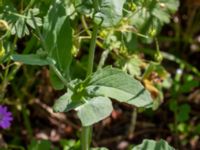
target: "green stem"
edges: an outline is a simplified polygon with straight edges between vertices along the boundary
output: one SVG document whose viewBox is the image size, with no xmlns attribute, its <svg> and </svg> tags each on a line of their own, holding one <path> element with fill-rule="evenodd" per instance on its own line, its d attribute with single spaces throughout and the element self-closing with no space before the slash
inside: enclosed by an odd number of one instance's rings
<svg viewBox="0 0 200 150">
<path fill-rule="evenodd" d="M 51 68 L 55 73 L 58 77 L 63 83 L 66 87 L 73 91 L 73 88 L 63 76 L 61 73 L 54 64 L 52 59 L 48 57 L 47 56 L 47 61 L 48 61 Z"/>
<path fill-rule="evenodd" d="M 20 13 L 22 13 L 23 12 L 23 8 L 24 4 L 23 6 L 24 1 L 22 0 L 21 1 L 21 7 L 20 5 L 21 9 L 20 7 Z"/>
<path fill-rule="evenodd" d="M 88 66 L 87 69 L 87 76 L 86 78 L 90 76 L 92 74 L 93 70 L 94 58 L 95 54 L 95 50 L 97 38 L 98 27 L 99 27 L 98 25 L 94 23 L 94 27 L 93 28 L 91 40 L 89 50 Z M 90 126 L 84 126 L 82 127 L 81 136 L 81 149 L 84 150 L 88 150 L 90 149 L 90 145 L 92 136 L 92 125 Z M 94 14 L 99 10 L 98 9 L 98 0 L 93 0 L 94 8 L 95 9 Z M 93 14 L 93 19 L 94 17 L 94 16 Z"/>
<path fill-rule="evenodd" d="M 131 119 L 131 121 L 128 132 L 128 137 L 131 137 L 129 138 L 133 137 L 136 125 L 137 119 L 137 108 L 134 108 L 132 112 Z"/>
<path fill-rule="evenodd" d="M 25 19 L 31 19 L 31 17 L 28 17 L 22 14 L 12 12 L 8 12 L 9 16 L 10 14 L 15 16 L 18 17 Z"/>
<path fill-rule="evenodd" d="M 90 149 L 90 145 L 92 134 L 92 126 L 84 126 L 83 128 L 82 126 L 81 137 L 81 146 L 82 150 L 89 150 Z"/>
<path fill-rule="evenodd" d="M 28 9 L 30 9 L 31 8 L 35 1 L 36 0 L 31 0 L 27 6 L 24 10 L 25 13 Z"/>
<path fill-rule="evenodd" d="M 89 54 L 88 64 L 87 73 L 87 77 L 91 75 L 93 71 L 94 58 L 95 52 L 96 43 L 97 35 L 98 27 L 95 23 L 94 28 L 92 34 L 92 38 L 90 43 Z M 92 132 L 92 126 L 84 126 L 82 127 L 81 138 L 81 144 L 82 150 L 89 150 L 91 140 Z"/>
<path fill-rule="evenodd" d="M 31 122 L 29 117 L 28 110 L 25 105 L 21 106 L 24 108 L 22 108 L 22 112 L 24 123 L 24 124 L 28 132 L 28 137 L 31 139 L 33 137 L 33 133 L 31 125 Z"/>
<path fill-rule="evenodd" d="M 90 37 L 91 35 L 91 34 L 87 24 L 85 20 L 84 16 L 82 16 L 81 19 L 82 24 L 85 30 Z"/>
<path fill-rule="evenodd" d="M 91 43 L 90 41 L 89 56 L 88 61 L 87 76 L 88 76 L 92 74 L 93 70 L 94 57 L 96 44 L 97 37 L 98 25 L 95 24 L 93 29 Z"/>
</svg>

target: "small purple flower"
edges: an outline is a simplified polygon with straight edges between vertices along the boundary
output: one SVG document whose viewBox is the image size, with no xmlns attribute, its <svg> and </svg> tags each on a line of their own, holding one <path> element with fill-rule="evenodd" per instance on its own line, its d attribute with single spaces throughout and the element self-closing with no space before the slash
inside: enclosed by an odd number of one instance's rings
<svg viewBox="0 0 200 150">
<path fill-rule="evenodd" d="M 5 106 L 0 105 L 0 127 L 4 129 L 9 128 L 11 124 L 11 122 L 13 119 L 11 112 L 7 111 L 7 107 Z"/>
</svg>

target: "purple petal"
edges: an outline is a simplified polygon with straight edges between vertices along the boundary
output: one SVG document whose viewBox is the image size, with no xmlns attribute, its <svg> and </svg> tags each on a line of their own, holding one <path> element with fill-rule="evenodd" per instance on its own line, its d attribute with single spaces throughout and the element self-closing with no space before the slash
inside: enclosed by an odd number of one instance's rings
<svg viewBox="0 0 200 150">
<path fill-rule="evenodd" d="M 6 121 L 4 121 L 4 122 L 0 124 L 0 126 L 4 129 L 9 128 L 11 124 L 10 122 Z"/>
<path fill-rule="evenodd" d="M 9 122 L 13 120 L 13 118 L 4 118 L 3 121 L 9 121 Z"/>
<path fill-rule="evenodd" d="M 6 106 L 4 106 L 0 105 L 0 127 L 4 129 L 9 128 L 11 126 L 11 122 L 13 119 L 12 113 L 8 111 Z"/>
<path fill-rule="evenodd" d="M 9 116 L 13 114 L 11 112 L 7 112 L 7 113 L 5 114 Z"/>
<path fill-rule="evenodd" d="M 7 111 L 7 107 L 3 106 L 2 109 L 6 114 Z"/>
</svg>

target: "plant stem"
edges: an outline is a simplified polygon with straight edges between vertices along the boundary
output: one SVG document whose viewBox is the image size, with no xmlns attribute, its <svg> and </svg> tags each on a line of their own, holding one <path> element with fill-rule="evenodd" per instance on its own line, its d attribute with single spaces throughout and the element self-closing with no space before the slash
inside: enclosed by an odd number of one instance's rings
<svg viewBox="0 0 200 150">
<path fill-rule="evenodd" d="M 95 50 L 97 38 L 97 34 L 99 25 L 98 25 L 94 23 L 92 34 L 91 41 L 90 40 L 89 54 L 87 70 L 87 74 L 86 78 L 90 76 L 92 74 L 93 70 L 94 58 L 95 54 Z M 92 125 L 90 126 L 84 126 L 82 127 L 81 136 L 81 149 L 84 150 L 89 150 L 92 136 Z M 94 10 L 93 19 L 95 14 L 98 10 L 98 0 L 93 0 L 94 7 L 95 11 Z"/>
<path fill-rule="evenodd" d="M 24 12 L 25 12 L 31 8 L 35 1 L 36 0 L 31 0 L 24 10 Z"/>
<path fill-rule="evenodd" d="M 89 150 L 90 149 L 90 145 L 92 134 L 92 126 L 84 126 L 83 128 L 82 126 L 81 137 L 81 146 L 82 150 Z"/>
<path fill-rule="evenodd" d="M 85 17 L 83 16 L 82 15 L 81 20 L 82 24 L 84 28 L 84 32 L 85 30 L 87 34 L 91 37 L 91 33 L 87 24 L 85 20 Z M 103 44 L 99 41 L 98 40 L 97 38 L 96 43 L 97 45 L 103 49 L 104 48 Z"/>
<path fill-rule="evenodd" d="M 86 78 L 91 75 L 93 71 L 94 57 L 95 53 L 96 41 L 97 37 L 98 25 L 95 24 L 93 29 L 91 43 L 90 41 L 89 54 L 88 65 L 87 72 L 87 76 Z M 84 126 L 82 127 L 81 136 L 81 144 L 82 150 L 89 150 L 92 134 L 92 126 Z"/>
<path fill-rule="evenodd" d="M 55 73 L 58 77 L 63 83 L 66 87 L 73 91 L 73 88 L 63 76 L 61 73 L 54 64 L 52 59 L 48 57 L 47 56 L 47 61 L 48 61 L 51 68 Z"/>
<path fill-rule="evenodd" d="M 98 26 L 95 22 L 94 25 L 92 33 L 92 36 L 89 49 L 89 53 L 88 64 L 87 73 L 87 77 L 91 75 L 93 71 L 93 66 L 94 60 L 95 50 L 97 38 L 97 34 L 99 25 Z M 93 0 L 93 5 L 94 9 L 93 20 L 95 15 L 95 14 L 98 10 L 98 4 L 99 6 L 98 1 L 99 0 Z"/>
<path fill-rule="evenodd" d="M 28 137 L 31 139 L 33 137 L 33 133 L 31 125 L 31 122 L 29 117 L 28 110 L 24 104 L 22 107 L 22 113 L 25 127 L 26 127 L 28 133 Z"/>
<path fill-rule="evenodd" d="M 137 119 L 137 108 L 133 108 L 135 109 L 132 111 L 131 121 L 128 132 L 128 137 L 131 138 L 133 137 L 136 125 Z"/>
<path fill-rule="evenodd" d="M 93 70 L 94 57 L 95 53 L 96 41 L 97 37 L 98 25 L 95 24 L 93 29 L 92 36 L 89 49 L 89 56 L 88 61 L 87 76 L 88 76 L 92 74 Z"/>
</svg>

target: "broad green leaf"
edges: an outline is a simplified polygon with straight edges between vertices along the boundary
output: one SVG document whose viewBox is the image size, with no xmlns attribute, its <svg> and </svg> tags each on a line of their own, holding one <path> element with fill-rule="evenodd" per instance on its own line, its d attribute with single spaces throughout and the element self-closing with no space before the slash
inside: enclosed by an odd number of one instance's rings
<svg viewBox="0 0 200 150">
<path fill-rule="evenodd" d="M 71 140 L 67 139 L 68 140 L 64 139 L 62 139 L 59 141 L 61 145 L 63 150 L 80 150 L 81 148 L 80 141 Z"/>
<path fill-rule="evenodd" d="M 54 105 L 53 108 L 55 112 L 66 112 L 76 108 L 82 104 L 80 100 L 78 101 L 79 100 L 72 101 L 72 97 L 71 99 L 73 93 L 70 91 L 69 91 L 63 95 L 57 100 L 56 100 Z"/>
<path fill-rule="evenodd" d="M 67 12 L 64 6 L 65 6 L 62 2 L 58 0 L 53 3 L 50 8 L 45 18 L 44 28 L 44 32 L 45 40 L 47 47 L 49 55 L 52 58 L 56 61 L 56 66 L 63 76 L 69 79 L 70 65 L 71 65 L 72 57 L 71 48 L 72 50 L 72 29 L 70 25 L 69 19 L 67 16 Z M 50 71 L 50 76 L 52 84 L 53 85 L 55 89 L 62 89 L 64 86 L 62 82 L 61 82 L 59 78 L 57 78 L 54 72 Z"/>
<path fill-rule="evenodd" d="M 70 84 L 73 88 L 73 93 L 69 88 L 67 92 L 68 93 L 66 93 L 59 98 L 59 99 L 55 101 L 53 108 L 55 112 L 65 112 L 69 111 L 73 109 L 75 109 L 81 105 L 84 104 L 83 97 L 88 97 L 88 95 L 85 90 L 84 87 L 86 86 L 82 84 L 86 83 L 84 81 L 84 83 L 79 80 L 74 80 L 70 82 Z"/>
<path fill-rule="evenodd" d="M 131 150 L 175 150 L 174 148 L 169 145 L 166 141 L 162 140 L 162 139 L 158 141 L 150 140 L 144 139 L 146 140 L 143 140 L 142 144 L 136 146 Z"/>
<path fill-rule="evenodd" d="M 200 86 L 200 82 L 197 80 L 195 80 L 193 75 L 188 74 L 188 75 L 183 76 L 184 80 L 184 82 L 180 88 L 180 91 L 183 93 L 187 93 L 191 91 L 196 87 Z"/>
<path fill-rule="evenodd" d="M 186 104 L 178 105 L 177 101 L 173 100 L 171 100 L 170 103 L 169 107 L 171 111 L 176 112 L 176 118 L 178 122 L 184 122 L 188 120 L 189 119 L 189 115 L 191 110 L 190 105 Z"/>
<path fill-rule="evenodd" d="M 90 81 L 88 86 L 86 88 L 89 94 L 106 96 L 117 100 L 121 102 L 123 102 L 134 105 L 138 107 L 144 107 L 151 104 L 152 103 L 152 99 L 149 92 L 145 89 L 141 83 L 122 71 L 118 69 L 109 67 L 103 68 L 105 69 L 100 70 L 93 74 Z"/>
<path fill-rule="evenodd" d="M 125 2 L 125 0 L 120 0 L 116 2 L 116 0 L 100 0 L 99 3 L 99 9 L 100 9 L 95 15 L 95 16 L 94 20 L 96 24 L 101 24 L 101 26 L 105 27 L 109 27 L 116 26 L 119 22 L 121 19 L 123 15 L 123 6 Z"/>
<path fill-rule="evenodd" d="M 72 29 L 70 25 L 69 18 L 66 18 L 63 23 L 59 33 L 58 32 L 57 41 L 57 46 L 56 51 L 53 51 L 53 58 L 55 54 L 56 56 L 57 54 L 57 59 L 58 67 L 60 68 L 61 72 L 63 72 L 65 76 L 69 77 L 69 70 L 72 59 L 71 48 L 72 50 Z"/>
<path fill-rule="evenodd" d="M 83 126 L 88 126 L 98 122 L 103 119 L 109 116 L 113 109 L 111 100 L 105 97 L 102 97 L 98 96 L 100 97 L 95 97 L 91 99 L 85 101 L 87 102 L 77 108 L 78 112 L 78 116 L 80 119 Z"/>
<path fill-rule="evenodd" d="M 38 141 L 32 140 L 31 144 L 28 146 L 28 150 L 50 150 L 51 148 L 51 143 L 49 141 L 45 140 Z"/>
<path fill-rule="evenodd" d="M 15 61 L 21 62 L 28 65 L 40 65 L 38 66 L 48 65 L 49 63 L 46 59 L 36 54 L 28 54 L 30 55 L 26 54 L 14 54 L 11 56 L 11 60 L 12 59 Z"/>
<path fill-rule="evenodd" d="M 190 116 L 189 116 L 191 109 L 189 104 L 183 104 L 178 107 L 177 118 L 176 118 L 178 122 L 183 122 L 188 120 Z"/>
</svg>

